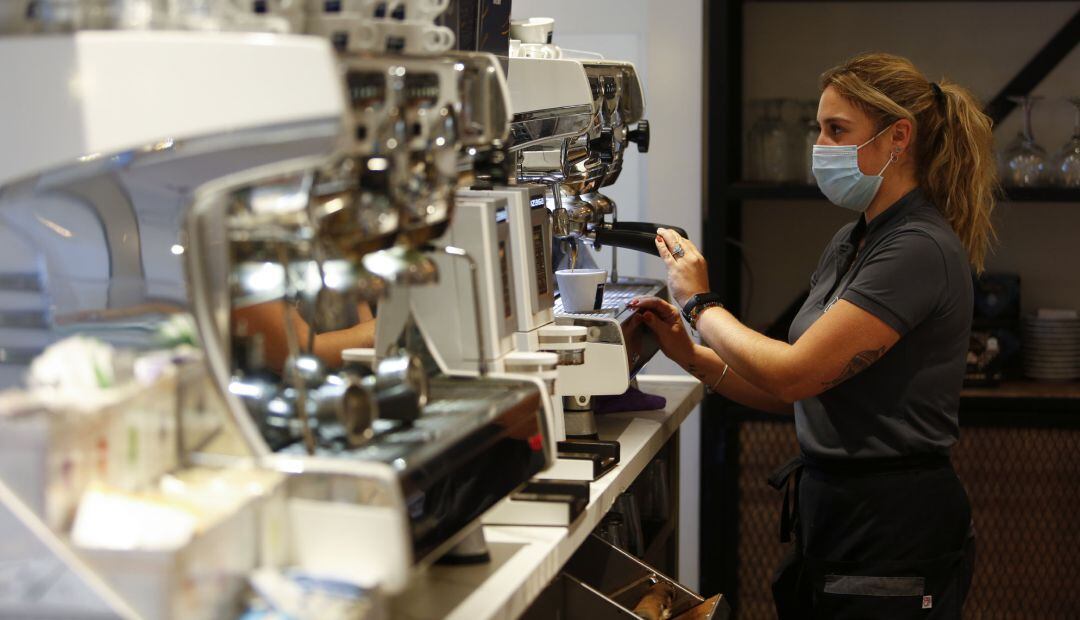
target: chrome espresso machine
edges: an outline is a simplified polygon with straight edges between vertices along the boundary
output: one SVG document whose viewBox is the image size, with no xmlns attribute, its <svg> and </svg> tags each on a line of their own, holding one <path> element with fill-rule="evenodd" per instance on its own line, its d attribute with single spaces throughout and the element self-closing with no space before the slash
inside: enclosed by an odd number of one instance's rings
<svg viewBox="0 0 1080 620">
<path fill-rule="evenodd" d="M 320 2 L 323 11 L 307 15 L 307 30 L 325 35 L 336 46 L 346 108 L 341 143 L 329 158 L 283 162 L 216 181 L 198 191 L 187 226 L 195 310 L 215 377 L 228 387 L 230 409 L 254 422 L 245 428 L 270 467 L 287 473 L 292 531 L 300 530 L 294 550 L 298 564 L 315 572 L 377 582 L 391 594 L 403 588 L 413 566 L 435 561 L 474 562 L 488 559 L 479 524 L 480 514 L 553 462 L 554 450 L 546 385 L 536 376 L 499 372 L 458 373 L 437 363 L 438 351 L 424 338 L 408 300 L 445 277 L 436 256 L 471 264 L 475 260 L 460 248 L 435 244 L 454 219 L 456 188 L 497 172 L 505 164 L 501 149 L 508 133 L 507 98 L 501 67 L 492 55 L 448 51 L 450 31 L 436 26 L 419 29 L 416 43 L 401 29 L 383 29 L 374 55 L 364 28 L 367 17 L 334 11 Z M 358 305 L 378 303 L 373 348 L 345 350 L 343 368 L 331 368 L 314 343 L 321 334 L 347 331 L 357 324 Z M 283 316 L 286 355 L 279 372 L 268 366 L 268 333 L 251 328 L 267 310 Z M 336 553 L 325 553 L 328 532 L 338 540 Z M 389 54 L 394 48 L 422 50 L 427 53 Z"/>
<path fill-rule="evenodd" d="M 454 561 L 482 561 L 486 555 L 479 532 L 479 515 L 554 462 L 549 389 L 540 376 L 485 368 L 466 374 L 441 367 L 411 313 L 396 313 L 395 304 L 446 276 L 436 259 L 446 256 L 468 268 L 476 260 L 460 247 L 433 245 L 453 221 L 457 189 L 487 178 L 504 180 L 510 109 L 501 65 L 489 54 L 450 52 L 452 32 L 431 23 L 446 3 L 431 3 L 407 22 L 380 15 L 373 3 L 257 3 L 255 15 L 224 8 L 182 22 L 196 32 L 166 32 L 172 12 L 136 24 L 137 13 L 43 11 L 43 30 L 67 32 L 63 36 L 0 38 L 4 57 L 36 57 L 39 69 L 31 74 L 7 62 L 0 69 L 13 96 L 0 103 L 8 138 L 0 170 L 0 236 L 5 240 L 0 358 L 13 385 L 40 349 L 69 334 L 89 334 L 120 347 L 161 347 L 158 326 L 178 316 L 194 315 L 203 356 L 218 390 L 227 421 L 184 459 L 254 458 L 255 465 L 284 474 L 286 529 L 278 555 L 285 565 L 398 593 L 415 569 L 449 554 Z M 378 313 L 376 347 L 341 363 L 317 349 L 326 336 L 353 334 L 369 310 Z M 95 32 L 80 30 L 92 16 Z"/>
<path fill-rule="evenodd" d="M 556 465 L 541 475 L 545 478 L 595 480 L 618 462 L 618 443 L 597 441 L 591 397 L 624 394 L 631 379 L 659 349 L 654 338 L 626 303 L 637 295 L 666 295 L 663 282 L 621 277 L 613 272 L 599 311 L 574 314 L 562 312 L 554 275 L 558 263 L 574 253 L 591 262 L 587 247 L 626 247 L 655 254 L 655 224 L 616 221 L 615 203 L 598 192 L 618 179 L 626 150 L 632 141 L 647 151 L 649 135 L 640 83 L 630 62 L 510 57 L 508 78 L 513 118 L 508 153 L 510 179 L 478 178 L 471 188 L 458 191 L 458 215 L 444 240 L 469 249 L 476 259 L 482 312 L 474 316 L 473 287 L 468 272 L 412 296 L 412 311 L 421 318 L 421 329 L 442 354 L 441 365 L 465 371 L 524 365 L 555 376 L 553 405 L 559 455 Z M 536 357 L 540 353 L 554 354 L 554 369 Z M 475 333 L 484 335 L 478 344 Z"/>
<path fill-rule="evenodd" d="M 657 255 L 654 240 L 657 223 L 618 221 L 615 203 L 599 191 L 618 180 L 627 148 L 634 142 L 643 153 L 649 148 L 649 124 L 643 119 L 645 98 L 633 64 L 618 61 L 512 58 L 508 77 L 515 114 L 512 152 L 518 184 L 544 189 L 544 201 L 552 217 L 550 261 L 552 268 L 595 265 L 588 250 L 626 248 Z M 558 296 L 552 301 L 552 315 L 556 325 L 585 327 L 590 345 L 583 368 L 560 367 L 557 389 L 563 400 L 568 437 L 595 437 L 595 425 L 592 414 L 592 396 L 622 394 L 630 379 L 658 352 L 658 343 L 637 315 L 625 305 L 634 297 L 650 295 L 667 296 L 663 282 L 618 276 L 615 257 L 600 309 L 586 313 L 566 313 Z M 570 106 L 563 101 L 551 106 L 552 90 L 562 93 L 582 93 L 586 100 Z M 539 347 L 539 334 L 532 330 L 520 338 L 523 348 Z M 555 64 L 565 68 L 558 81 L 547 75 Z"/>
</svg>

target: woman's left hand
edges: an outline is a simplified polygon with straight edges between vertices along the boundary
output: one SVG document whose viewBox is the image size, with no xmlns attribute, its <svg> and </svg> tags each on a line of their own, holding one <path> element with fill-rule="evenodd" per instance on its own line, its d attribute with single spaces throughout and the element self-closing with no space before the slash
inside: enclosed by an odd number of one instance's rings
<svg viewBox="0 0 1080 620">
<path fill-rule="evenodd" d="M 654 297 L 633 298 L 627 305 L 638 312 L 646 324 L 655 334 L 662 350 L 667 357 L 684 369 L 688 370 L 693 360 L 695 347 L 694 343 L 687 332 L 678 308 L 667 301 Z"/>
<path fill-rule="evenodd" d="M 667 281 L 669 292 L 681 309 L 693 295 L 710 291 L 706 261 L 696 246 L 688 239 L 682 238 L 677 232 L 659 227 L 655 241 L 660 256 L 666 263 L 668 272 Z M 678 253 L 676 248 L 682 248 L 681 256 L 675 256 L 673 252 Z"/>
</svg>

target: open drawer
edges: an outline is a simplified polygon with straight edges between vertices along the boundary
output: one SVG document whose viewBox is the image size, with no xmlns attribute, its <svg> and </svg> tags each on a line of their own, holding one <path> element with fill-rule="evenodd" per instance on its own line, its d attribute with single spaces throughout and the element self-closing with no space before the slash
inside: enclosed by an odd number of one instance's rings
<svg viewBox="0 0 1080 620">
<path fill-rule="evenodd" d="M 522 617 L 526 620 L 557 618 L 568 620 L 642 620 L 661 620 L 665 618 L 676 620 L 727 620 L 731 611 L 721 594 L 707 600 L 629 554 L 595 535 L 590 535 L 571 559 L 560 574 Z"/>
</svg>

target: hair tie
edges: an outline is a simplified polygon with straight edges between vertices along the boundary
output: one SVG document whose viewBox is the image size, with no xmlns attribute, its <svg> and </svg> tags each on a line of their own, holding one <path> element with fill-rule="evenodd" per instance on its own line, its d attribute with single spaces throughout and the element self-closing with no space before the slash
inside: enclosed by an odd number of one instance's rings
<svg viewBox="0 0 1080 620">
<path fill-rule="evenodd" d="M 945 103 L 944 94 L 941 88 L 938 83 L 934 82 L 930 82 L 931 87 L 936 101 L 939 107 L 943 107 Z"/>
</svg>

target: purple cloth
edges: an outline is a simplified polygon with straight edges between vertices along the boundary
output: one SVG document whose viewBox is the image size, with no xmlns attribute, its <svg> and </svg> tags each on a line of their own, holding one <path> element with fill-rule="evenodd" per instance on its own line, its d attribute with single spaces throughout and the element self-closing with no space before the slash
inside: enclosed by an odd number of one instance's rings
<svg viewBox="0 0 1080 620">
<path fill-rule="evenodd" d="M 647 394 L 631 386 L 627 391 L 620 395 L 614 396 L 594 396 L 593 401 L 594 414 L 600 414 L 624 412 L 660 410 L 666 406 L 666 398 L 656 395 Z"/>
</svg>

